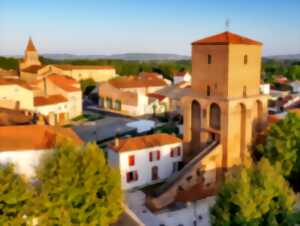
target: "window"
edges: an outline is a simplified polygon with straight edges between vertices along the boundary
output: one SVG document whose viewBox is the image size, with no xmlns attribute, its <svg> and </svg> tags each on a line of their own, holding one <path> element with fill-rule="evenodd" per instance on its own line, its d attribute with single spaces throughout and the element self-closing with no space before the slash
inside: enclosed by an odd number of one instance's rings
<svg viewBox="0 0 300 226">
<path fill-rule="evenodd" d="M 208 55 L 208 64 L 211 64 L 212 62 L 212 56 L 210 55 Z"/>
<path fill-rule="evenodd" d="M 244 63 L 245 65 L 248 64 L 248 55 L 244 55 Z"/>
<path fill-rule="evenodd" d="M 207 96 L 210 96 L 211 94 L 210 86 L 207 86 Z"/>
<path fill-rule="evenodd" d="M 106 104 L 107 108 L 112 109 L 112 99 L 110 98 L 106 98 Z"/>
<path fill-rule="evenodd" d="M 150 162 L 158 160 L 160 160 L 160 151 L 151 151 L 153 152 L 149 152 L 149 160 Z"/>
<path fill-rule="evenodd" d="M 245 86 L 243 86 L 243 95 L 244 97 L 247 96 L 247 87 Z"/>
<path fill-rule="evenodd" d="M 135 156 L 134 155 L 130 155 L 129 157 L 128 155 L 128 165 L 130 166 L 134 166 L 135 164 Z"/>
<path fill-rule="evenodd" d="M 133 182 L 138 180 L 138 172 L 136 171 L 130 171 L 132 172 L 127 172 L 126 177 L 127 183 Z"/>
<path fill-rule="evenodd" d="M 181 154 L 182 150 L 180 146 L 174 148 L 171 148 L 170 154 L 170 157 L 177 157 L 181 156 Z"/>
<path fill-rule="evenodd" d="M 158 172 L 158 167 L 157 166 L 153 166 L 151 172 L 152 170 L 152 180 L 158 180 L 159 179 Z"/>
<path fill-rule="evenodd" d="M 120 100 L 116 100 L 115 103 L 115 110 L 120 111 L 121 111 L 121 101 Z"/>
<path fill-rule="evenodd" d="M 172 173 L 176 173 L 178 171 L 179 167 L 179 162 L 173 162 L 172 167 Z"/>
</svg>

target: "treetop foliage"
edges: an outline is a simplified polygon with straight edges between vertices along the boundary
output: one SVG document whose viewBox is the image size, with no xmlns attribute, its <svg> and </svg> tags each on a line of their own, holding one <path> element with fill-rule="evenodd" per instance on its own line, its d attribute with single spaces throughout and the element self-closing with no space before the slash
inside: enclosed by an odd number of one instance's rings
<svg viewBox="0 0 300 226">
<path fill-rule="evenodd" d="M 36 199 L 37 210 L 36 214 L 40 222 L 44 225 L 109 225 L 117 220 L 122 211 L 121 203 L 122 201 L 120 179 L 118 171 L 107 166 L 103 153 L 99 149 L 96 144 L 89 144 L 84 147 L 78 147 L 69 141 L 59 144 L 53 154 L 46 156 L 42 163 L 37 171 L 37 178 L 40 183 L 39 189 L 40 191 Z"/>
<path fill-rule="evenodd" d="M 31 186 L 28 185 L 23 177 L 15 173 L 13 165 L 10 164 L 6 165 L 0 165 L 0 225 L 5 226 L 26 225 L 25 219 L 24 217 L 28 210 L 29 206 L 28 204 L 33 196 L 33 192 Z"/>
<path fill-rule="evenodd" d="M 243 167 L 233 173 L 228 174 L 225 182 L 221 187 L 218 194 L 215 206 L 211 210 L 212 225 L 217 226 L 229 226 L 233 225 L 238 226 L 278 226 L 276 225 L 294 226 L 295 222 L 295 215 L 293 211 L 295 204 L 295 195 L 281 174 L 281 170 L 279 166 L 273 167 L 267 159 L 262 159 L 259 163 L 250 167 Z"/>
</svg>

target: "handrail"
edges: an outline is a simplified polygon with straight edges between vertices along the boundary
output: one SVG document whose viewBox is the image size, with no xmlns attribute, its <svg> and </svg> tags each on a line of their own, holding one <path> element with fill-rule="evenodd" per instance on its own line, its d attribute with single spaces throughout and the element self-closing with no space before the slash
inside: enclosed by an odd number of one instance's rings
<svg viewBox="0 0 300 226">
<path fill-rule="evenodd" d="M 159 196 L 160 195 L 167 189 L 173 185 L 175 181 L 176 181 L 183 176 L 184 176 L 187 171 L 188 171 L 199 162 L 200 158 L 201 159 L 219 144 L 219 140 L 215 140 L 212 142 L 206 147 L 190 161 L 179 171 L 175 174 L 168 178 L 164 184 L 159 188 L 155 194 L 155 196 Z"/>
</svg>

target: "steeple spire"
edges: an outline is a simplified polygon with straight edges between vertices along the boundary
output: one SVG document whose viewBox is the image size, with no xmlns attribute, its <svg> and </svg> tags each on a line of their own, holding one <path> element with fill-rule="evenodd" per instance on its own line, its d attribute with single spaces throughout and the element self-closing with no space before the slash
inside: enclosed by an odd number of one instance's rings
<svg viewBox="0 0 300 226">
<path fill-rule="evenodd" d="M 31 37 L 29 37 L 28 43 L 26 48 L 26 52 L 29 51 L 35 51 L 36 52 L 37 51 L 34 45 Z"/>
</svg>

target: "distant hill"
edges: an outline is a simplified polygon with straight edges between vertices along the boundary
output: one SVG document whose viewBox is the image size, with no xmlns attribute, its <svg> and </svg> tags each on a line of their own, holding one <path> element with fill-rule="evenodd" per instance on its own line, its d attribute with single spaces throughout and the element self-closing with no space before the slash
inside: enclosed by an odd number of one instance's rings
<svg viewBox="0 0 300 226">
<path fill-rule="evenodd" d="M 63 59 L 67 60 L 74 59 L 111 59 L 132 60 L 144 61 L 155 60 L 186 60 L 190 59 L 190 57 L 185 55 L 171 54 L 148 53 L 147 53 L 127 53 L 123 54 L 103 55 L 85 55 L 65 54 L 42 54 L 43 57 L 51 59 L 59 60 L 63 60 Z"/>
<path fill-rule="evenodd" d="M 285 55 L 281 55 L 267 56 L 264 58 L 269 59 L 284 60 L 300 60 L 300 54 L 287 54 Z"/>
</svg>

